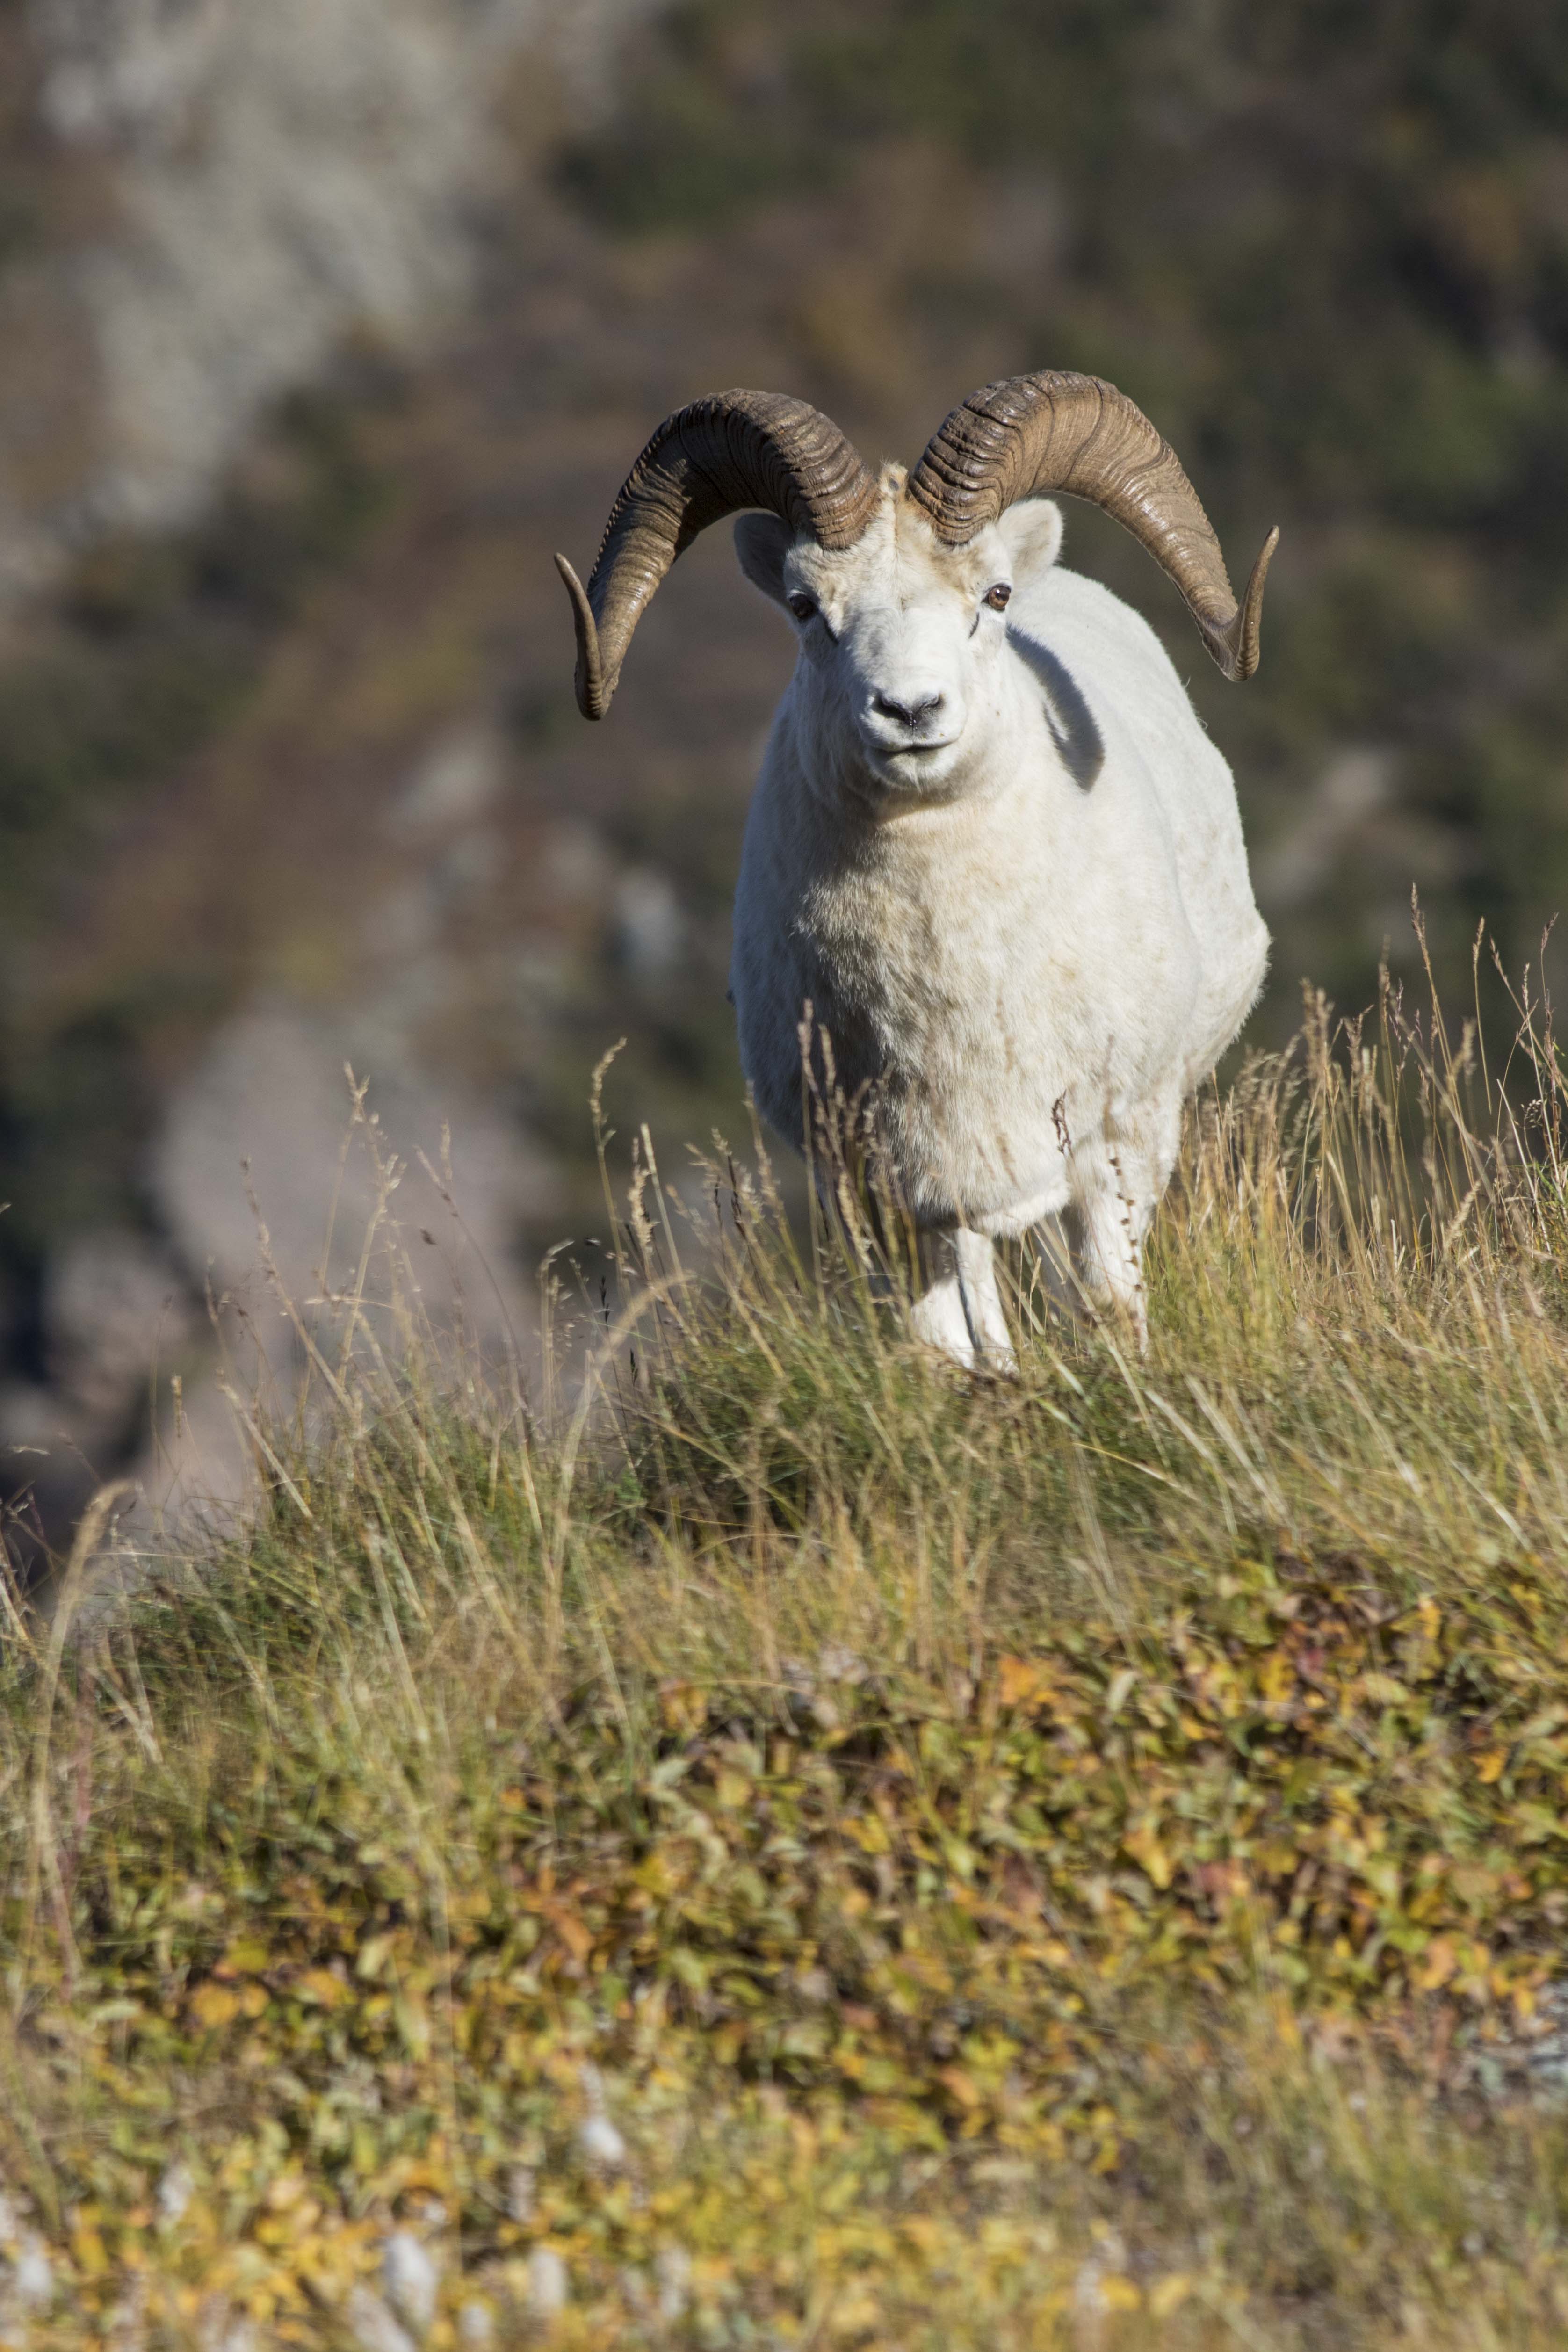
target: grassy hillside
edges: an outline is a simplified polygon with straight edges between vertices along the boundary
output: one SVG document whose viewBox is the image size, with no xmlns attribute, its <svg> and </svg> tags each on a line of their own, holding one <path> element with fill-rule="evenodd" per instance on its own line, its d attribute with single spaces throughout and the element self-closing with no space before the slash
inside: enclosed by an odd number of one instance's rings
<svg viewBox="0 0 1568 2352">
<path fill-rule="evenodd" d="M 822 1233 L 799 1249 L 759 1173 L 712 1168 L 713 1231 L 684 1230 L 640 1145 L 616 1226 L 625 1306 L 603 1322 L 596 1386 L 554 1403 L 392 1367 L 398 1320 L 420 1363 L 417 1301 L 391 1226 L 368 1254 L 364 1294 L 314 1311 L 316 1436 L 256 1426 L 267 1500 L 251 1536 L 179 1563 L 120 1614 L 93 1602 L 89 1528 L 51 1630 L 14 1625 L 4 1660 L 4 2294 L 39 2345 L 396 2345 L 417 2336 L 420 2245 L 440 2264 L 429 2343 L 1032 2347 L 1554 2345 L 1568 2324 L 1562 1948 L 1568 1898 L 1568 1156 L 1563 1073 L 1529 1006 L 1508 1076 L 1387 997 L 1378 1027 L 1332 1037 L 1319 1007 L 1292 1051 L 1201 1104 L 1150 1264 L 1152 1350 L 1054 1311 L 1040 1265 L 1018 1266 L 1019 1380 L 959 1377 L 911 1349 L 874 1268 Z"/>
</svg>

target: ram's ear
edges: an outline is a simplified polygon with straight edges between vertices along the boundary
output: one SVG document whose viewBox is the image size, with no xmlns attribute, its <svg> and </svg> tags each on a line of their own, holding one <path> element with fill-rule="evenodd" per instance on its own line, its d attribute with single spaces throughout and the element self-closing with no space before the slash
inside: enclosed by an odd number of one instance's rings
<svg viewBox="0 0 1568 2352">
<path fill-rule="evenodd" d="M 1063 528 L 1061 510 L 1054 499 L 1033 498 L 1018 501 L 1007 509 L 999 518 L 997 525 L 1009 549 L 1018 581 L 1040 576 L 1055 562 L 1061 548 Z"/>
<path fill-rule="evenodd" d="M 747 512 L 737 520 L 734 535 L 739 566 L 749 582 L 772 602 L 784 604 L 783 565 L 794 539 L 783 520 L 768 512 Z"/>
</svg>

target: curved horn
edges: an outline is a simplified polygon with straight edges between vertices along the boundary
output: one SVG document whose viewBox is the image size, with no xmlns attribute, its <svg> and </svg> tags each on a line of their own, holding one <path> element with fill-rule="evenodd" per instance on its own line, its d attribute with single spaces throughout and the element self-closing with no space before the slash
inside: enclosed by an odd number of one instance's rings
<svg viewBox="0 0 1568 2352">
<path fill-rule="evenodd" d="M 608 711 L 627 647 L 642 614 L 673 563 L 702 530 L 730 513 L 747 509 L 766 509 L 828 549 L 846 549 L 861 536 L 879 497 L 876 480 L 838 426 L 810 404 L 785 395 L 737 389 L 694 401 L 661 424 L 638 458 L 612 507 L 587 590 L 563 555 L 555 559 L 572 604 L 577 640 L 576 690 L 582 716 L 598 720 Z"/>
<path fill-rule="evenodd" d="M 1244 681 L 1258 667 L 1261 600 L 1268 567 L 1280 536 L 1277 527 L 1268 535 L 1238 606 L 1216 534 L 1176 454 L 1135 404 L 1109 383 L 1081 373 L 1049 371 L 991 383 L 972 394 L 945 419 L 909 478 L 906 495 L 924 509 L 942 541 L 961 545 L 1019 499 L 1059 490 L 1096 503 L 1134 534 L 1180 589 L 1210 653 L 1228 678 Z"/>
</svg>

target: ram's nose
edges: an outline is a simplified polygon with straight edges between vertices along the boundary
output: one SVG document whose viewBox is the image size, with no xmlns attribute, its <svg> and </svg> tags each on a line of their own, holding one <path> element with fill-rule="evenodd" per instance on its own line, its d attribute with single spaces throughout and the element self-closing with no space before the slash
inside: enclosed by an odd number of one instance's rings
<svg viewBox="0 0 1568 2352">
<path fill-rule="evenodd" d="M 873 750 L 885 756 L 939 750 L 951 743 L 961 726 L 962 712 L 956 699 L 948 690 L 934 686 L 873 689 L 862 707 L 861 722 L 863 735 Z"/>
<path fill-rule="evenodd" d="M 877 716 L 895 722 L 913 736 L 927 733 L 945 709 L 946 695 L 936 688 L 917 698 L 900 700 L 880 690 L 873 696 L 872 708 Z"/>
</svg>

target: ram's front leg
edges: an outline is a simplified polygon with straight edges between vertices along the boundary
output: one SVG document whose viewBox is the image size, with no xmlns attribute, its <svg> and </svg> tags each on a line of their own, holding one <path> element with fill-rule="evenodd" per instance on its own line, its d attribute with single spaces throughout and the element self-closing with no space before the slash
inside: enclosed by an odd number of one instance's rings
<svg viewBox="0 0 1568 2352">
<path fill-rule="evenodd" d="M 1142 1246 L 1152 1212 L 1111 1182 L 1080 1196 L 1071 1219 L 1075 1272 L 1081 1287 L 1092 1301 L 1110 1303 L 1131 1321 L 1140 1353 L 1146 1351 L 1148 1340 L 1147 1316 L 1142 1268 Z"/>
<path fill-rule="evenodd" d="M 922 1293 L 911 1309 L 911 1326 L 916 1337 L 961 1363 L 971 1367 L 981 1358 L 998 1370 L 1015 1370 L 1016 1360 L 997 1284 L 994 1246 L 988 1237 L 958 1226 L 928 1231 L 921 1236 Z"/>
</svg>

